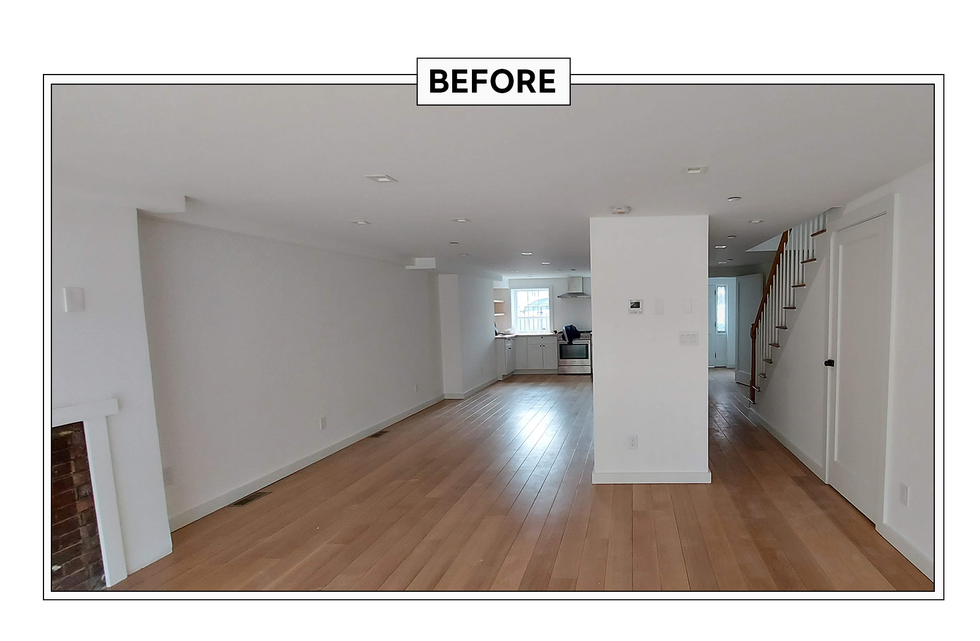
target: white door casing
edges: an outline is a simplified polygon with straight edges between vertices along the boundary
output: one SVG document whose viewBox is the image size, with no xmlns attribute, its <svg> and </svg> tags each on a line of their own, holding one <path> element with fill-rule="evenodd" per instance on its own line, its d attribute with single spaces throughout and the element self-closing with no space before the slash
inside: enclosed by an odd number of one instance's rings
<svg viewBox="0 0 980 641">
<path fill-rule="evenodd" d="M 709 336 L 708 349 L 709 367 L 727 367 L 728 363 L 728 313 L 722 320 L 720 329 L 717 315 L 717 300 L 719 287 L 725 287 L 726 302 L 731 299 L 730 287 L 723 285 L 710 284 L 708 290 L 709 306 L 708 332 Z M 726 310 L 730 307 L 726 303 Z"/>
<path fill-rule="evenodd" d="M 828 368 L 828 435 L 827 470 L 828 482 L 877 525 L 882 523 L 887 425 L 892 269 L 892 213 L 883 211 L 878 215 L 833 232 L 831 239 L 830 271 L 830 324 L 828 357 L 834 360 L 834 366 Z"/>
</svg>

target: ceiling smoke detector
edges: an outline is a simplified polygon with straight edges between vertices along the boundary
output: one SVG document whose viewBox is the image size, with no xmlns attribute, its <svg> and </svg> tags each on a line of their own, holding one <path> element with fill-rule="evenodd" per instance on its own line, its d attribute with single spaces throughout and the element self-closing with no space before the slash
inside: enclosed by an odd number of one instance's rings
<svg viewBox="0 0 980 641">
<path fill-rule="evenodd" d="M 382 183 L 393 183 L 398 181 L 392 177 L 388 175 L 367 175 L 366 178 L 375 182 Z"/>
<path fill-rule="evenodd" d="M 350 222 L 357 225 L 370 225 L 371 223 L 367 221 L 363 220 L 354 220 Z"/>
<path fill-rule="evenodd" d="M 550 265 L 551 263 L 547 261 L 544 261 L 540 263 L 543 265 Z"/>
<path fill-rule="evenodd" d="M 617 206 L 611 208 L 611 213 L 617 215 L 624 215 L 629 214 L 633 209 L 629 206 Z"/>
<path fill-rule="evenodd" d="M 728 202 L 736 202 L 742 199 L 740 196 L 731 196 L 727 198 Z"/>
<path fill-rule="evenodd" d="M 469 219 L 461 218 L 454 218 L 453 221 L 459 223 L 466 223 L 470 222 Z"/>
<path fill-rule="evenodd" d="M 529 256 L 533 255 L 533 252 L 521 252 L 521 255 L 525 256 Z"/>
<path fill-rule="evenodd" d="M 698 175 L 706 173 L 708 168 L 707 166 L 688 166 L 684 168 L 684 173 L 688 175 Z"/>
<path fill-rule="evenodd" d="M 714 248 L 717 249 L 722 249 L 727 248 L 727 245 L 715 245 Z"/>
<path fill-rule="evenodd" d="M 749 224 L 759 224 L 764 222 L 763 220 L 759 219 L 754 219 L 749 221 Z"/>
<path fill-rule="evenodd" d="M 457 245 L 460 243 L 457 241 L 450 241 L 449 244 L 452 245 Z"/>
</svg>

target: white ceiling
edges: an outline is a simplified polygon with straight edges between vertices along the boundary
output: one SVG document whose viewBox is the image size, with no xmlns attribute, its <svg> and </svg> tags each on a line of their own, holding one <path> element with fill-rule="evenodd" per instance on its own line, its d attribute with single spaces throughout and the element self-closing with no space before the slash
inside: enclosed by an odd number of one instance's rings
<svg viewBox="0 0 980 641">
<path fill-rule="evenodd" d="M 54 182 L 68 175 L 95 188 L 186 195 L 227 219 L 246 219 L 353 247 L 363 247 L 394 260 L 435 256 L 442 265 L 467 264 L 509 277 L 550 277 L 589 273 L 589 217 L 609 215 L 610 206 L 630 205 L 634 216 L 709 214 L 710 245 L 728 244 L 728 250 L 710 250 L 711 265 L 731 256 L 734 265 L 758 262 L 758 256 L 743 251 L 806 218 L 853 199 L 933 159 L 932 86 L 572 86 L 572 107 L 416 107 L 414 86 L 56 86 L 53 103 Z M 367 174 L 390 174 L 398 183 L 380 184 L 365 179 Z M 684 175 L 686 165 L 708 165 L 704 176 Z M 351 220 L 368 220 L 372 225 L 356 226 Z"/>
</svg>

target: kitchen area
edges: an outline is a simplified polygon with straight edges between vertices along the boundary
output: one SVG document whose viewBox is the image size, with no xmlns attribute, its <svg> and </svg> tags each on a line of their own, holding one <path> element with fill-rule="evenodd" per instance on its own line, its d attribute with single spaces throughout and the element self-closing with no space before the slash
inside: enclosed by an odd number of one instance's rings
<svg viewBox="0 0 980 641">
<path fill-rule="evenodd" d="M 495 353 L 496 357 L 497 379 L 502 380 L 514 374 L 543 374 L 592 375 L 591 294 L 591 277 L 573 276 L 567 278 L 533 279 L 510 279 L 505 283 L 495 283 L 494 292 Z"/>
</svg>

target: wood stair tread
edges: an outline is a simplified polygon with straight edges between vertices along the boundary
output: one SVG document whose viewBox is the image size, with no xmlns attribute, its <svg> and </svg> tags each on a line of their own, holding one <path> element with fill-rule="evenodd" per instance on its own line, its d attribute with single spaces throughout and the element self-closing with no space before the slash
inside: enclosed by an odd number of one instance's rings
<svg viewBox="0 0 980 641">
<path fill-rule="evenodd" d="M 805 283 L 802 283 L 798 284 L 794 284 L 790 287 L 795 288 L 801 288 L 806 286 L 806 284 Z"/>
<path fill-rule="evenodd" d="M 796 306 L 784 306 L 783 309 L 786 310 L 795 310 L 797 309 Z"/>
<path fill-rule="evenodd" d="M 768 358 L 764 359 L 763 358 L 763 363 L 764 362 L 768 364 L 772 364 L 773 362 L 773 360 Z"/>
<path fill-rule="evenodd" d="M 801 264 L 805 264 L 809 263 L 816 262 L 817 259 L 815 258 L 811 258 L 801 261 Z"/>
<path fill-rule="evenodd" d="M 783 325 L 778 325 L 774 327 L 776 328 L 774 329 L 781 330 L 788 330 L 788 327 Z"/>
<path fill-rule="evenodd" d="M 778 348 L 780 347 L 780 344 L 778 343 L 772 342 L 768 344 L 770 345 L 770 346 Z"/>
<path fill-rule="evenodd" d="M 762 378 L 767 378 L 767 375 L 763 372 L 761 372 L 757 374 Z"/>
<path fill-rule="evenodd" d="M 824 229 L 823 229 L 812 233 L 811 236 L 811 237 L 815 237 L 824 233 L 828 230 Z"/>
</svg>

